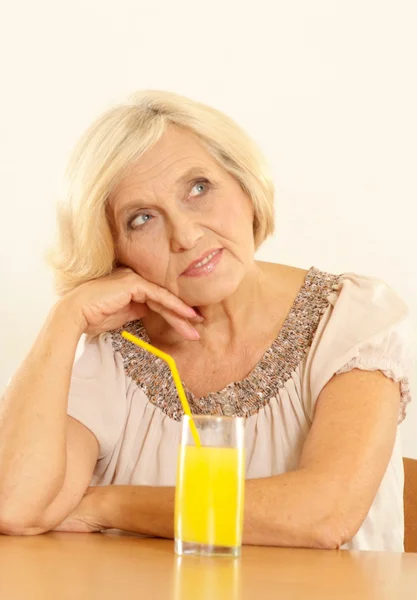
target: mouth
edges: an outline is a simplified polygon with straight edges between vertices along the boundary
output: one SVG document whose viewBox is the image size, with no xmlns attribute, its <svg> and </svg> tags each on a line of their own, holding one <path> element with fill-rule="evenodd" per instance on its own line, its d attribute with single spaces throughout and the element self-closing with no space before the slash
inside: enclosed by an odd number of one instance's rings
<svg viewBox="0 0 417 600">
<path fill-rule="evenodd" d="M 215 268 L 221 259 L 223 252 L 223 248 L 219 248 L 214 250 L 211 250 L 203 255 L 195 261 L 193 261 L 181 275 L 184 276 L 197 276 L 210 274 Z"/>
</svg>

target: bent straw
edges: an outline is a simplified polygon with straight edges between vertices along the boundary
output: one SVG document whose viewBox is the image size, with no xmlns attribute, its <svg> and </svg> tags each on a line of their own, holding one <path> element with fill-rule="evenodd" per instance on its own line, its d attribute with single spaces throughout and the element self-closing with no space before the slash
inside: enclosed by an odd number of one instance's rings
<svg viewBox="0 0 417 600">
<path fill-rule="evenodd" d="M 184 412 L 189 418 L 190 429 L 196 446 L 200 447 L 201 444 L 197 429 L 193 420 L 189 404 L 186 397 L 175 361 L 173 357 L 148 343 L 124 330 L 123 330 L 121 334 L 125 339 L 138 346 L 155 355 L 166 362 L 170 369 Z"/>
</svg>

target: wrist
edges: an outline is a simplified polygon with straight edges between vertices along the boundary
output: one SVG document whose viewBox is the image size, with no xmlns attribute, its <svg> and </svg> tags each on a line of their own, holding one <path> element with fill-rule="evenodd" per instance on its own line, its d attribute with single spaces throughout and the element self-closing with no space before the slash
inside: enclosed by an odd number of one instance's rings
<svg viewBox="0 0 417 600">
<path fill-rule="evenodd" d="M 113 499 L 114 501 L 114 486 L 110 485 L 105 486 L 97 486 L 89 488 L 89 494 L 91 498 L 93 508 L 93 512 L 102 529 L 108 529 L 117 528 L 114 522 L 115 509 Z"/>
<path fill-rule="evenodd" d="M 71 331 L 79 339 L 83 333 L 85 333 L 87 326 L 86 320 L 81 311 L 69 298 L 63 297 L 62 299 L 58 300 L 51 310 L 49 317 L 51 322 L 55 325 L 60 328 L 64 327 L 67 330 Z"/>
</svg>

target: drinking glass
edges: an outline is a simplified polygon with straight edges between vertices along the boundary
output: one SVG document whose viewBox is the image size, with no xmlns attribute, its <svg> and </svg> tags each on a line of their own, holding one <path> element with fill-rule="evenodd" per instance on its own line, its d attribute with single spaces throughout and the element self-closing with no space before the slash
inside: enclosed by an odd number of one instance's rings
<svg viewBox="0 0 417 600">
<path fill-rule="evenodd" d="M 244 485 L 244 419 L 237 417 L 211 416 L 194 416 L 193 419 L 202 445 L 196 446 L 190 428 L 190 417 L 184 416 L 182 422 L 182 431 L 178 462 L 175 507 L 175 552 L 180 555 L 189 554 L 211 556 L 239 556 L 241 547 L 243 523 Z"/>
</svg>

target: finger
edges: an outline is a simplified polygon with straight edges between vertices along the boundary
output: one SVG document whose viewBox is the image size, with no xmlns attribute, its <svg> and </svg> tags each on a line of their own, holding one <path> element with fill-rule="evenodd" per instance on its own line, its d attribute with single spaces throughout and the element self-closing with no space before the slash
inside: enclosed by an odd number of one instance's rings
<svg viewBox="0 0 417 600">
<path fill-rule="evenodd" d="M 141 279 L 140 285 L 137 290 L 137 292 L 133 292 L 132 300 L 133 300 L 139 303 L 147 302 L 149 300 L 153 301 L 175 313 L 185 318 L 195 318 L 197 315 L 196 311 L 173 294 L 164 288 Z"/>
<path fill-rule="evenodd" d="M 204 317 L 202 315 L 198 314 L 196 314 L 196 316 L 189 319 L 193 322 L 191 323 L 201 323 L 205 321 Z"/>
<path fill-rule="evenodd" d="M 159 314 L 186 340 L 195 341 L 200 339 L 200 336 L 198 332 L 188 321 L 183 318 L 178 316 L 159 304 L 150 300 L 147 303 L 150 309 Z"/>
<path fill-rule="evenodd" d="M 107 318 L 103 325 L 104 329 L 107 330 L 117 329 L 123 326 L 127 323 L 131 321 L 135 321 L 142 318 L 144 316 L 149 312 L 149 308 L 145 305 L 141 305 L 134 303 L 128 304 L 128 306 Z"/>
<path fill-rule="evenodd" d="M 128 320 L 135 320 L 140 319 L 146 315 L 149 311 L 148 305 L 144 304 L 139 304 L 135 302 L 131 302 L 127 309 Z"/>
</svg>

